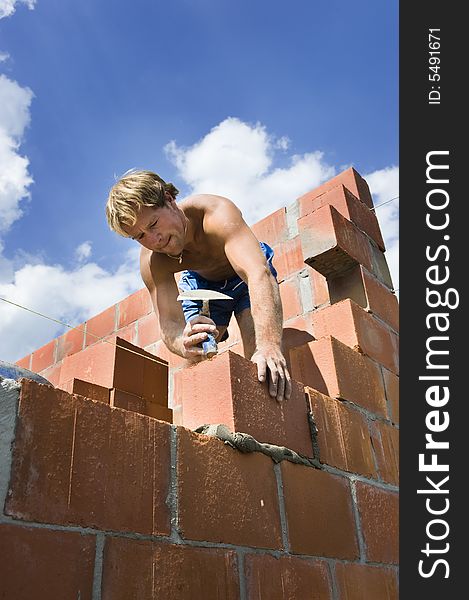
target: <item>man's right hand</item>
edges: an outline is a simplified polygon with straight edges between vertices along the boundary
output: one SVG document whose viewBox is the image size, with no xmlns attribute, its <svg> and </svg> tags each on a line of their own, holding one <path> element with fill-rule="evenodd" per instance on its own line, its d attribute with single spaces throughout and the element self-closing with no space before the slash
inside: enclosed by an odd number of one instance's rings
<svg viewBox="0 0 469 600">
<path fill-rule="evenodd" d="M 216 339 L 219 333 L 213 320 L 207 317 L 201 315 L 197 315 L 190 320 L 186 325 L 183 331 L 182 338 L 183 357 L 189 360 L 203 359 L 204 353 L 203 349 L 198 345 L 208 338 L 207 332 L 208 333 L 212 334 Z"/>
</svg>

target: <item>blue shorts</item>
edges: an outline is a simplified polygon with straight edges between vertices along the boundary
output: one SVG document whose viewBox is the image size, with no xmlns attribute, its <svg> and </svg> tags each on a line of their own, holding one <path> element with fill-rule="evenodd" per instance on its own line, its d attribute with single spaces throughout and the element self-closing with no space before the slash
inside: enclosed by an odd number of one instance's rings
<svg viewBox="0 0 469 600">
<path fill-rule="evenodd" d="M 179 290 L 184 291 L 202 289 L 217 291 L 230 296 L 233 300 L 211 300 L 209 305 L 210 307 L 210 318 L 215 322 L 217 326 L 228 326 L 231 317 L 234 312 L 235 316 L 251 306 L 247 284 L 237 275 L 229 279 L 220 281 L 213 281 L 207 280 L 202 277 L 195 271 L 184 271 L 178 284 Z M 186 322 L 201 312 L 202 306 L 202 301 L 184 300 L 182 306 Z M 274 253 L 271 247 L 262 242 L 259 242 L 273 276 L 277 277 L 277 272 L 272 264 L 272 260 Z M 220 341 L 225 341 L 229 336 L 226 330 Z"/>
</svg>

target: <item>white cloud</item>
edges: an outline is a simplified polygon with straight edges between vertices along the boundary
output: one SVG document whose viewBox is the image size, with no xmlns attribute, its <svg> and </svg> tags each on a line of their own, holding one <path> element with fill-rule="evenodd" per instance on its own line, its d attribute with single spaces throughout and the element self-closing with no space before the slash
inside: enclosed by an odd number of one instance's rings
<svg viewBox="0 0 469 600">
<path fill-rule="evenodd" d="M 0 51 L 0 63 L 2 62 L 6 62 L 10 57 L 9 53 Z"/>
<path fill-rule="evenodd" d="M 89 241 L 85 241 L 77 247 L 75 251 L 75 255 L 76 259 L 80 262 L 82 262 L 90 257 L 92 252 L 92 243 Z"/>
<path fill-rule="evenodd" d="M 30 120 L 30 114 L 29 110 L 33 94 L 29 88 L 23 88 L 16 82 L 11 80 L 4 75 L 0 75 L 0 234 L 6 232 L 14 221 L 22 215 L 21 202 L 29 198 L 28 186 L 34 181 L 28 171 L 29 162 L 28 158 L 20 155 L 18 151 L 26 128 Z"/>
<path fill-rule="evenodd" d="M 142 286 L 138 262 L 139 249 L 136 245 L 128 252 L 122 265 L 114 272 L 109 272 L 94 263 L 88 263 L 68 272 L 62 265 L 34 264 L 26 264 L 14 273 L 14 277 L 9 283 L 0 283 L 0 296 L 26 307 L 69 324 L 77 325 L 127 296 Z M 14 361 L 40 347 L 64 331 L 65 327 L 6 303 L 0 300 L 0 359 Z"/>
<path fill-rule="evenodd" d="M 323 161 L 323 153 L 318 151 L 290 157 L 289 166 L 285 168 L 274 168 L 274 162 L 277 151 L 286 151 L 289 145 L 288 137 L 276 138 L 268 134 L 265 127 L 258 123 L 254 125 L 247 124 L 236 118 L 227 118 L 214 128 L 198 142 L 189 148 L 179 147 L 174 140 L 166 145 L 165 149 L 169 158 L 178 169 L 180 176 L 191 187 L 191 193 L 210 193 L 225 196 L 233 200 L 242 211 L 246 221 L 251 225 L 280 207 L 291 204 L 296 198 L 334 175 L 335 169 Z"/>
<path fill-rule="evenodd" d="M 0 0 L 0 19 L 10 16 L 15 12 L 16 8 L 16 4 L 21 3 L 26 5 L 31 10 L 35 7 L 36 0 Z"/>
<path fill-rule="evenodd" d="M 393 166 L 364 175 L 372 193 L 375 206 L 377 206 L 376 213 L 386 246 L 386 257 L 395 289 L 399 289 L 399 175 L 399 167 Z M 386 202 L 387 203 L 379 207 L 378 205 Z"/>
</svg>

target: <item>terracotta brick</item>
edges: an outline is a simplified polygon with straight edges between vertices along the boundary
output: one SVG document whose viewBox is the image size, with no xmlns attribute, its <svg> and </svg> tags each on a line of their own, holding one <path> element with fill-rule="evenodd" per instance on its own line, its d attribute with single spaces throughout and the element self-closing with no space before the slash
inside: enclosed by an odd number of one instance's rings
<svg viewBox="0 0 469 600">
<path fill-rule="evenodd" d="M 344 217 L 332 206 L 326 205 L 303 217 L 298 220 L 304 262 L 318 271 L 326 277 L 334 277 L 346 271 L 357 264 L 363 264 L 368 270 L 372 269 L 371 245 L 368 237 L 363 233 L 351 222 Z"/>
<path fill-rule="evenodd" d="M 131 411 L 167 422 L 172 424 L 172 411 L 166 407 L 148 401 L 141 397 L 116 389 L 112 389 L 110 392 L 110 405 L 116 407 Z"/>
<path fill-rule="evenodd" d="M 132 411 L 142 414 L 146 414 L 146 403 L 144 399 L 140 396 L 135 395 L 115 388 L 110 390 L 110 405 L 113 407 L 120 408 L 125 410 Z"/>
<path fill-rule="evenodd" d="M 73 378 L 72 384 L 70 392 L 76 394 L 86 397 L 86 398 L 110 404 L 110 391 L 108 388 L 94 384 L 79 379 Z"/>
<path fill-rule="evenodd" d="M 303 345 L 313 340 L 311 320 L 302 315 L 300 315 L 286 321 L 284 319 L 284 325 L 282 339 L 282 347 L 285 358 L 286 358 L 290 373 L 291 375 L 291 365 L 289 364 L 290 356 L 289 356 L 291 348 Z"/>
<path fill-rule="evenodd" d="M 154 311 L 148 315 L 138 320 L 138 345 L 143 348 L 144 348 L 158 341 L 161 337 L 158 318 Z"/>
<path fill-rule="evenodd" d="M 67 330 L 64 334 L 57 339 L 57 349 L 56 362 L 61 361 L 64 357 L 81 351 L 84 346 L 84 324 L 82 324 L 76 328 Z"/>
<path fill-rule="evenodd" d="M 382 372 L 384 381 L 386 397 L 390 408 L 391 414 L 390 416 L 393 423 L 399 424 L 399 377 L 393 373 L 382 367 Z"/>
<path fill-rule="evenodd" d="M 282 282 L 279 287 L 283 310 L 283 318 L 286 320 L 302 314 L 303 310 L 299 290 L 297 277 L 294 277 Z"/>
<path fill-rule="evenodd" d="M 31 369 L 31 366 L 32 354 L 28 354 L 28 355 L 22 358 L 15 362 L 15 364 L 22 368 Z"/>
<path fill-rule="evenodd" d="M 319 470 L 283 461 L 281 465 L 286 513 L 291 549 L 293 553 L 355 560 L 359 553 L 352 507 L 352 500 L 348 480 Z"/>
<path fill-rule="evenodd" d="M 316 306 L 320 306 L 330 302 L 328 285 L 326 277 L 313 268 L 306 265 L 304 266 L 307 270 L 311 284 L 313 296 L 314 304 Z"/>
<path fill-rule="evenodd" d="M 174 377 L 181 377 L 184 426 L 193 429 L 207 423 L 224 423 L 233 431 L 248 433 L 259 441 L 286 446 L 306 456 L 313 456 L 312 445 L 303 385 L 292 381 L 293 392 L 290 399 L 279 402 L 269 395 L 267 383 L 260 383 L 257 378 L 257 366 L 246 359 L 228 351 L 213 358 L 178 372 Z"/>
<path fill-rule="evenodd" d="M 386 286 L 391 290 L 394 290 L 394 287 L 385 255 L 381 250 L 372 243 L 371 242 L 370 246 L 372 262 L 372 267 L 371 271 L 374 276 Z"/>
<path fill-rule="evenodd" d="M 116 305 L 113 305 L 97 315 L 93 317 L 86 322 L 86 336 L 85 345 L 88 346 L 97 342 L 100 338 L 104 338 L 111 335 L 116 329 Z"/>
<path fill-rule="evenodd" d="M 199 548 L 190 546 L 120 538 L 107 538 L 104 552 L 102 584 L 102 600 L 120 600 L 161 598 L 161 600 L 239 600 L 237 554 L 232 550 L 208 548 Z"/>
<path fill-rule="evenodd" d="M 314 420 L 318 430 L 318 441 L 321 462 L 338 468 L 347 471 L 374 478 L 377 474 L 375 466 L 370 434 L 366 418 L 355 410 L 334 399 L 324 395 L 307 387 L 309 399 Z"/>
<path fill-rule="evenodd" d="M 330 335 L 352 348 L 356 349 L 381 364 L 394 373 L 398 375 L 398 336 L 384 324 L 368 313 L 351 300 L 347 299 L 333 305 L 314 312 L 312 318 L 314 336 L 318 339 L 325 336 Z"/>
<path fill-rule="evenodd" d="M 391 568 L 373 567 L 361 564 L 343 563 L 338 562 L 335 567 L 335 576 L 341 599 L 348 600 L 398 600 L 398 590 L 397 579 L 395 571 Z"/>
<path fill-rule="evenodd" d="M 272 213 L 251 226 L 252 231 L 258 240 L 266 243 L 272 247 L 287 240 L 288 238 L 288 231 L 285 208 L 280 208 L 280 209 Z"/>
<path fill-rule="evenodd" d="M 294 347 L 290 351 L 291 376 L 295 379 L 328 396 L 352 402 L 376 414 L 387 417 L 387 407 L 383 382 L 378 364 L 331 336 L 326 336 L 302 346 Z"/>
<path fill-rule="evenodd" d="M 118 305 L 118 321 L 117 328 L 120 329 L 129 324 L 136 321 L 149 313 L 153 310 L 150 295 L 146 287 L 145 287 L 132 294 L 123 300 Z"/>
<path fill-rule="evenodd" d="M 150 402 L 146 401 L 146 405 L 145 414 L 153 418 L 172 424 L 173 422 L 173 410 L 163 406 Z"/>
<path fill-rule="evenodd" d="M 278 558 L 268 555 L 257 554 L 245 556 L 245 569 L 247 585 L 247 595 L 248 599 L 289 600 L 311 599 L 320 600 L 332 600 L 332 594 L 329 580 L 327 564 L 321 561 L 303 559 L 290 556 L 282 556 Z"/>
<path fill-rule="evenodd" d="M 116 334 L 118 337 L 127 341 L 134 345 L 138 345 L 138 338 L 137 323 L 136 321 L 122 328 L 117 330 Z"/>
<path fill-rule="evenodd" d="M 274 256 L 272 261 L 273 265 L 277 271 L 277 281 L 280 282 L 301 270 L 305 267 L 300 237 L 298 234 L 295 238 L 286 241 L 281 244 L 277 245 L 273 248 L 274 252 Z"/>
<path fill-rule="evenodd" d="M 168 407 L 168 363 L 160 358 L 158 362 L 153 360 L 149 360 L 149 358 L 155 358 L 146 353 L 146 358 L 143 365 L 143 380 L 142 395 L 144 399 L 152 403 L 155 403 L 163 407 Z"/>
<path fill-rule="evenodd" d="M 307 194 L 299 200 L 299 214 L 300 218 L 325 205 L 331 205 L 341 214 L 347 219 L 353 223 L 362 231 L 375 241 L 379 248 L 384 252 L 385 248 L 378 221 L 375 212 L 362 202 L 343 185 L 339 185 L 324 193 L 313 198 Z"/>
<path fill-rule="evenodd" d="M 309 192 L 299 199 L 300 204 L 305 205 L 308 201 L 316 198 L 338 186 L 343 186 L 349 190 L 353 195 L 361 200 L 364 204 L 370 208 L 374 207 L 370 191 L 367 183 L 352 166 L 335 177 L 329 180 L 320 186 Z"/>
<path fill-rule="evenodd" d="M 79 598 L 83 600 L 91 600 L 93 596 L 93 578 L 96 538 L 92 535 L 86 535 L 76 532 L 55 531 L 38 528 L 32 528 L 6 524 L 0 524 L 0 583 L 2 599 L 27 600 L 45 598 L 49 600 L 62 600 L 66 598 Z"/>
<path fill-rule="evenodd" d="M 374 277 L 365 269 L 361 265 L 357 265 L 342 275 L 328 280 L 331 303 L 335 303 L 347 298 L 351 299 L 359 305 L 378 316 L 391 326 L 396 332 L 399 331 L 399 305 L 396 295 Z"/>
<path fill-rule="evenodd" d="M 82 351 L 73 355 L 67 357 L 63 360 L 60 375 L 59 387 L 62 387 L 75 378 L 77 378 L 109 388 L 114 387 L 113 382 L 114 377 L 115 343 L 111 342 L 99 342 L 86 348 Z"/>
<path fill-rule="evenodd" d="M 399 540 L 399 522 L 398 511 L 399 507 L 398 494 L 357 481 L 356 486 L 358 507 L 366 550 L 367 561 L 393 564 L 398 562 Z"/>
<path fill-rule="evenodd" d="M 16 518 L 45 523 L 67 524 L 103 529 L 165 535 L 169 534 L 169 511 L 166 501 L 169 489 L 170 455 L 169 444 L 170 426 L 153 419 L 119 409 L 29 381 L 23 381 L 21 392 L 10 482 L 11 492 L 6 503 L 6 513 Z"/>
<path fill-rule="evenodd" d="M 109 388 L 116 388 L 152 401 L 167 405 L 167 366 L 164 360 L 159 359 L 155 362 L 155 356 L 128 342 L 115 336 L 104 342 L 100 342 L 86 348 L 81 352 L 65 358 L 62 364 L 60 379 L 60 387 L 64 386 L 67 382 L 74 378 L 80 379 Z"/>
<path fill-rule="evenodd" d="M 32 353 L 31 370 L 37 373 L 39 373 L 56 363 L 56 349 L 57 341 L 58 340 L 54 339 L 37 350 Z"/>
<path fill-rule="evenodd" d="M 243 454 L 213 437 L 199 435 L 178 427 L 178 463 L 177 467 L 179 492 L 178 499 L 180 533 L 186 539 L 210 541 L 255 547 L 280 549 L 282 544 L 276 480 L 273 468 L 273 461 L 268 457 L 259 453 Z"/>
<path fill-rule="evenodd" d="M 42 371 L 41 375 L 51 383 L 54 387 L 59 387 L 60 378 L 61 370 L 61 363 L 52 365 L 52 366 Z"/>
<path fill-rule="evenodd" d="M 380 476 L 384 481 L 395 485 L 399 485 L 399 430 L 392 426 L 378 421 L 374 421 L 371 427 L 372 438 Z"/>
</svg>

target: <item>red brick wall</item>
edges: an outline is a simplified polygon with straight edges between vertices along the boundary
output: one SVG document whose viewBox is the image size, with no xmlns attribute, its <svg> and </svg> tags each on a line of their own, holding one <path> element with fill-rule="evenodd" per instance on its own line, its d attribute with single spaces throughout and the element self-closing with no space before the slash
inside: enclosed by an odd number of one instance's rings
<svg viewBox="0 0 469 600">
<path fill-rule="evenodd" d="M 12 560 L 0 563 L 0 582 L 14 598 L 193 598 L 385 600 L 397 599 L 398 525 L 398 307 L 383 252 L 384 246 L 366 182 L 350 169 L 299 199 L 291 208 L 278 210 L 252 227 L 257 237 L 273 246 L 284 308 L 284 349 L 294 381 L 292 398 L 280 404 L 270 398 L 264 385 L 257 382 L 255 365 L 244 359 L 236 325 L 230 325 L 230 337 L 216 358 L 189 368 L 164 348 L 147 292 L 143 289 L 20 361 L 40 373 L 62 390 L 23 382 L 17 410 L 11 460 L 0 472 L 7 480 L 1 527 L 0 547 Z M 261 453 L 243 454 L 217 439 L 188 431 L 205 423 L 224 423 L 261 441 L 283 445 L 317 461 L 318 469 L 284 461 L 278 465 Z M 91 334 L 108 339 L 108 343 L 97 341 Z"/>
</svg>

